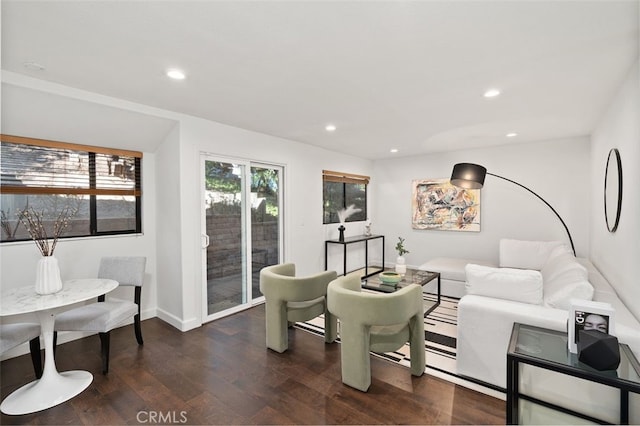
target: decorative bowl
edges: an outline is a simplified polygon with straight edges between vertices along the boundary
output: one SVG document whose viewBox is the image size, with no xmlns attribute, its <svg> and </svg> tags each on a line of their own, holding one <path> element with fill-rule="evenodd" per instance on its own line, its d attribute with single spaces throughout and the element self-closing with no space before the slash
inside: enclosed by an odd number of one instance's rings
<svg viewBox="0 0 640 426">
<path fill-rule="evenodd" d="M 382 282 L 386 284 L 397 284 L 398 282 L 402 280 L 402 275 L 396 272 L 395 272 L 390 271 L 380 272 L 379 277 Z"/>
</svg>

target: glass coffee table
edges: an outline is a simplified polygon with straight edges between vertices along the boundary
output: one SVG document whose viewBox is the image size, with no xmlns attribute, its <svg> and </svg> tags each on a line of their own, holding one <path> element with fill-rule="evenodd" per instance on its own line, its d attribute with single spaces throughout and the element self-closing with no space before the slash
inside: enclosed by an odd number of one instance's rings
<svg viewBox="0 0 640 426">
<path fill-rule="evenodd" d="M 437 284 L 436 301 L 428 306 L 425 305 L 425 317 L 441 304 L 441 288 L 440 273 L 407 268 L 406 272 L 403 276 L 401 281 L 396 284 L 390 284 L 382 282 L 378 274 L 366 278 L 362 280 L 362 288 L 379 292 L 392 293 L 411 284 L 417 284 L 423 287 L 437 278 Z M 385 271 L 394 271 L 390 268 L 386 268 Z"/>
</svg>

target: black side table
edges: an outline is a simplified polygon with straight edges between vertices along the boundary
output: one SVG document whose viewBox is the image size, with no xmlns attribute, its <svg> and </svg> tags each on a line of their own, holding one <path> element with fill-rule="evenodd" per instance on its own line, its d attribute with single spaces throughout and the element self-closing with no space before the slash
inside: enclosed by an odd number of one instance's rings
<svg viewBox="0 0 640 426">
<path fill-rule="evenodd" d="M 619 344 L 621 362 L 617 370 L 599 371 L 579 361 L 577 354 L 570 353 L 567 347 L 567 333 L 522 324 L 514 323 L 507 354 L 507 424 L 519 424 L 524 410 L 530 410 L 530 414 L 545 411 L 547 416 L 555 412 L 596 423 L 605 424 L 612 423 L 629 424 L 629 392 L 640 394 L 640 364 L 630 349 L 626 344 Z M 606 413 L 586 414 L 576 407 L 576 397 L 588 394 L 589 382 L 600 384 L 602 389 L 608 392 L 619 392 L 619 402 L 619 410 L 619 422 L 602 419 L 607 417 Z M 528 371 L 530 379 L 526 387 L 532 391 L 536 385 L 544 382 L 543 375 L 545 370 L 583 380 L 565 378 L 568 386 L 566 390 L 556 389 L 558 394 L 547 397 L 538 393 L 533 396 L 522 391 L 522 377 L 524 369 L 533 367 L 538 369 Z M 590 401 L 602 403 L 606 395 L 601 395 L 601 401 L 596 394 Z M 589 401 L 582 401 L 583 409 L 589 408 Z M 558 395 L 566 395 L 567 399 L 563 401 Z"/>
<path fill-rule="evenodd" d="M 376 235 L 366 236 L 362 235 L 360 236 L 356 236 L 344 238 L 344 241 L 337 240 L 325 240 L 325 270 L 327 270 L 328 264 L 328 250 L 329 244 L 336 244 L 343 245 L 343 275 L 347 275 L 347 246 L 350 244 L 364 242 L 365 248 L 365 273 L 363 279 L 383 271 L 384 267 L 385 257 L 384 245 L 385 245 L 384 235 Z M 375 239 L 382 239 L 382 264 L 381 268 L 377 269 L 373 272 L 369 274 L 368 259 L 368 242 Z"/>
</svg>

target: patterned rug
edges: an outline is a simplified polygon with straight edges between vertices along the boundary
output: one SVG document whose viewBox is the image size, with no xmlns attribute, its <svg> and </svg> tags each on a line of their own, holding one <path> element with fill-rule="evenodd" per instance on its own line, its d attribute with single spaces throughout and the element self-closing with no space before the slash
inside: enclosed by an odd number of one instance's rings
<svg viewBox="0 0 640 426">
<path fill-rule="evenodd" d="M 457 307 L 458 299 L 442 296 L 440 305 L 425 318 L 425 335 L 426 367 L 435 370 L 450 374 L 455 374 L 456 368 Z M 409 344 L 405 345 L 397 351 L 382 354 L 372 353 L 372 354 L 403 365 L 410 367 Z M 296 323 L 296 327 L 320 336 L 324 336 L 324 318 L 321 316 L 307 322 Z M 435 295 L 422 293 L 426 305 L 431 306 L 435 300 Z"/>
<path fill-rule="evenodd" d="M 425 362 L 425 373 L 441 378 L 504 400 L 504 394 L 468 381 L 456 374 L 457 309 L 459 299 L 442 296 L 440 305 L 435 309 L 424 319 L 425 327 L 425 349 L 426 353 Z M 380 354 L 372 352 L 372 355 L 409 367 L 410 363 L 410 346 L 406 344 L 397 351 Z M 310 321 L 296 323 L 294 327 L 324 337 L 324 318 L 320 316 Z M 426 306 L 431 306 L 437 297 L 432 294 L 422 293 Z"/>
</svg>

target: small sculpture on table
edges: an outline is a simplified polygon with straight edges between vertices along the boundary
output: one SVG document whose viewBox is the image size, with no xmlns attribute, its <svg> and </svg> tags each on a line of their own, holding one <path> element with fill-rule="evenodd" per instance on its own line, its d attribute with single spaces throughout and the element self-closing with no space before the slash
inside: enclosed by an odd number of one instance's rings
<svg viewBox="0 0 640 426">
<path fill-rule="evenodd" d="M 371 222 L 368 218 L 367 221 L 365 223 L 365 228 L 364 235 L 368 237 L 372 235 L 371 230 Z"/>
</svg>

